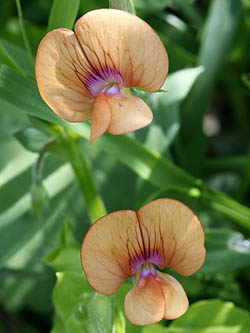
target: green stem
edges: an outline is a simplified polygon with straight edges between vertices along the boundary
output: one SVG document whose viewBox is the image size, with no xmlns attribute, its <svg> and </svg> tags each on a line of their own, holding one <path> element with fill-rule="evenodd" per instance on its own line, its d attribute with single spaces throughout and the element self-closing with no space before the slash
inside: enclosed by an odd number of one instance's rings
<svg viewBox="0 0 250 333">
<path fill-rule="evenodd" d="M 230 171 L 242 173 L 246 164 L 247 160 L 247 155 L 241 155 L 237 156 L 219 157 L 215 158 L 207 159 L 205 163 L 205 172 L 211 174 L 217 172 L 221 172 Z"/>
<path fill-rule="evenodd" d="M 68 161 L 71 165 L 77 179 L 87 207 L 89 216 L 92 223 L 101 217 L 107 214 L 104 204 L 95 186 L 91 173 L 89 169 L 86 161 L 82 153 L 79 148 L 77 138 L 72 136 L 64 131 L 63 143 Z"/>
<path fill-rule="evenodd" d="M 247 229 L 250 230 L 250 210 L 247 206 L 242 205 L 233 199 L 229 197 L 223 193 L 218 191 L 214 191 L 206 187 L 205 187 L 203 191 L 202 192 L 202 199 L 204 200 L 207 205 L 215 209 L 220 212 L 234 221 L 238 224 Z"/>
<path fill-rule="evenodd" d="M 33 64 L 34 62 L 34 58 L 31 49 L 26 33 L 24 26 L 22 10 L 20 0 L 16 0 L 17 11 L 18 13 L 19 22 L 22 34 L 22 35 L 26 49 L 29 55 L 32 62 Z"/>
</svg>

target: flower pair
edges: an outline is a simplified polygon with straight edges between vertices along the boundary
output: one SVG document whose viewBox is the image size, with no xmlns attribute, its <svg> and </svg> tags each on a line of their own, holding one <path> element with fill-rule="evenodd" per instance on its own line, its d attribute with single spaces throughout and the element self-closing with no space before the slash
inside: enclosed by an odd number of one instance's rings
<svg viewBox="0 0 250 333">
<path fill-rule="evenodd" d="M 91 128 L 90 143 L 107 131 L 112 134 L 121 134 L 137 130 L 151 123 L 153 116 L 151 110 L 143 100 L 130 93 L 130 87 L 139 87 L 151 92 L 159 90 L 165 81 L 168 70 L 168 57 L 165 49 L 159 38 L 149 25 L 134 15 L 118 10 L 103 9 L 90 12 L 80 18 L 75 25 L 74 32 L 67 29 L 57 29 L 47 34 L 40 44 L 36 60 L 36 79 L 41 96 L 54 112 L 68 121 L 77 122 L 91 119 Z M 98 292 L 108 295 L 115 293 L 128 277 L 136 276 L 136 285 L 125 297 L 125 312 L 131 322 L 138 325 L 154 324 L 164 318 L 173 319 L 182 315 L 188 309 L 188 300 L 184 290 L 177 280 L 167 274 L 156 270 L 155 265 L 162 269 L 169 267 L 186 276 L 193 274 L 201 267 L 205 259 L 204 232 L 198 219 L 190 209 L 178 201 L 169 199 L 160 199 L 143 206 L 137 213 L 130 210 L 114 212 L 103 217 L 92 226 L 84 239 L 81 251 L 82 267 L 91 286 Z"/>
</svg>

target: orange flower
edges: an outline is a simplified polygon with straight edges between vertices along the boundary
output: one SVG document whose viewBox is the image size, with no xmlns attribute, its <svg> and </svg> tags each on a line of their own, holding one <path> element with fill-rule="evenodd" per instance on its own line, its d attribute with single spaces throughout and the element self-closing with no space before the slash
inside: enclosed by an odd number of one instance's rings
<svg viewBox="0 0 250 333">
<path fill-rule="evenodd" d="M 151 92 L 159 90 L 165 81 L 168 70 L 168 58 L 167 53 L 159 37 L 148 24 L 136 16 L 123 11 L 112 9 L 102 9 L 89 12 L 80 18 L 76 23 L 74 28 L 75 32 L 61 28 L 50 32 L 44 37 L 39 46 L 36 61 L 36 79 L 41 96 L 54 112 L 67 121 L 76 122 L 86 121 L 92 118 L 90 143 L 99 137 L 106 131 L 112 134 L 122 134 L 142 128 L 150 124 L 153 118 L 152 112 L 142 99 L 131 94 L 129 87 L 140 87 Z"/>
<path fill-rule="evenodd" d="M 137 213 L 130 210 L 119 211 L 107 215 L 98 220 L 89 230 L 83 242 L 81 252 L 82 266 L 89 284 L 98 292 L 107 295 L 114 294 L 128 277 L 135 276 L 137 280 L 136 285 L 125 297 L 125 312 L 128 319 L 136 325 L 147 325 L 156 323 L 163 318 L 174 319 L 184 314 L 188 307 L 188 300 L 184 290 L 177 280 L 170 275 L 157 271 L 154 264 L 161 268 L 170 267 L 186 277 L 194 273 L 203 265 L 205 259 L 204 232 L 198 218 L 189 208 L 179 201 L 168 199 L 159 199 L 142 206 Z"/>
</svg>

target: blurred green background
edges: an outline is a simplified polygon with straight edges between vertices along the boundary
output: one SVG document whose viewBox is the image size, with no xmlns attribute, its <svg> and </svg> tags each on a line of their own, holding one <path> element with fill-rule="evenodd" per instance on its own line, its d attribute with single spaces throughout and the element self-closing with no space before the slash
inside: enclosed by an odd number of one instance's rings
<svg viewBox="0 0 250 333">
<path fill-rule="evenodd" d="M 191 303 L 205 299 L 218 298 L 224 301 L 232 301 L 237 307 L 250 311 L 250 241 L 250 219 L 249 210 L 250 188 L 250 24 L 250 0 L 134 0 L 136 14 L 149 23 L 161 37 L 169 54 L 170 74 L 163 88 L 168 92 L 153 94 L 138 92 L 150 105 L 154 113 L 154 119 L 151 126 L 125 137 L 112 138 L 105 136 L 90 148 L 86 139 L 90 127 L 69 127 L 79 135 L 78 144 L 86 159 L 108 212 L 121 209 L 138 209 L 144 202 L 161 197 L 174 197 L 188 204 L 199 216 L 206 231 L 207 261 L 200 272 L 189 278 L 178 277 L 186 290 Z M 91 222 L 79 186 L 67 157 L 60 147 L 60 140 L 44 154 L 38 172 L 43 181 L 38 187 L 35 181 L 37 161 L 42 149 L 59 129 L 45 121 L 55 119 L 40 115 L 49 111 L 39 98 L 34 81 L 34 59 L 39 42 L 49 29 L 64 26 L 72 28 L 73 20 L 90 10 L 110 6 L 107 0 L 94 0 L 68 1 L 71 16 L 62 6 L 62 11 L 51 11 L 53 0 L 21 0 L 23 21 L 18 14 L 15 0 L 1 0 L 0 5 L 0 239 L 0 332 L 48 332 L 52 330 L 54 309 L 52 302 L 52 292 L 56 279 L 54 271 L 43 258 L 61 244 L 60 235 L 66 220 L 71 222 L 76 240 L 80 244 Z M 208 186 L 212 190 L 221 191 L 236 201 L 219 197 L 213 191 L 207 196 L 203 195 L 203 186 Z M 23 39 L 22 24 L 26 32 L 29 48 Z M 238 332 L 247 333 L 246 326 L 242 326 Z M 155 332 L 161 332 L 159 327 Z"/>
</svg>

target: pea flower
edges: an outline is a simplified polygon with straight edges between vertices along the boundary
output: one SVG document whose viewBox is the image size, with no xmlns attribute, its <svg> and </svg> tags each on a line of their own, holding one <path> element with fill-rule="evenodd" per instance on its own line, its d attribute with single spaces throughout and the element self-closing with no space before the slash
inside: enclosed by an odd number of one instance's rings
<svg viewBox="0 0 250 333">
<path fill-rule="evenodd" d="M 127 133 L 144 127 L 151 123 L 153 116 L 151 110 L 143 100 L 133 95 L 129 88 L 134 87 L 139 87 L 150 92 L 158 91 L 165 81 L 168 70 L 168 58 L 167 53 L 159 37 L 148 24 L 136 16 L 120 10 L 110 9 L 102 9 L 89 12 L 78 19 L 74 27 L 74 31 L 62 28 L 51 31 L 44 37 L 39 46 L 36 59 L 36 78 L 40 95 L 53 111 L 66 120 L 72 122 L 80 122 L 92 119 L 91 126 L 90 143 L 102 135 L 107 131 L 115 135 Z"/>
<path fill-rule="evenodd" d="M 131 210 L 123 210 L 111 213 L 98 220 L 90 229 L 86 235 L 82 245 L 81 254 L 82 266 L 89 284 L 98 292 L 107 295 L 114 294 L 128 277 L 136 276 L 136 285 L 128 293 L 125 298 L 125 312 L 128 319 L 135 325 L 147 325 L 156 323 L 163 318 L 174 319 L 184 314 L 188 307 L 188 299 L 182 286 L 176 279 L 169 275 L 156 270 L 155 265 L 162 269 L 168 267 L 187 277 L 195 272 L 203 265 L 205 258 L 204 231 L 197 217 L 189 208 L 179 201 L 171 199 L 159 199 L 142 206 L 137 213 Z"/>
</svg>

